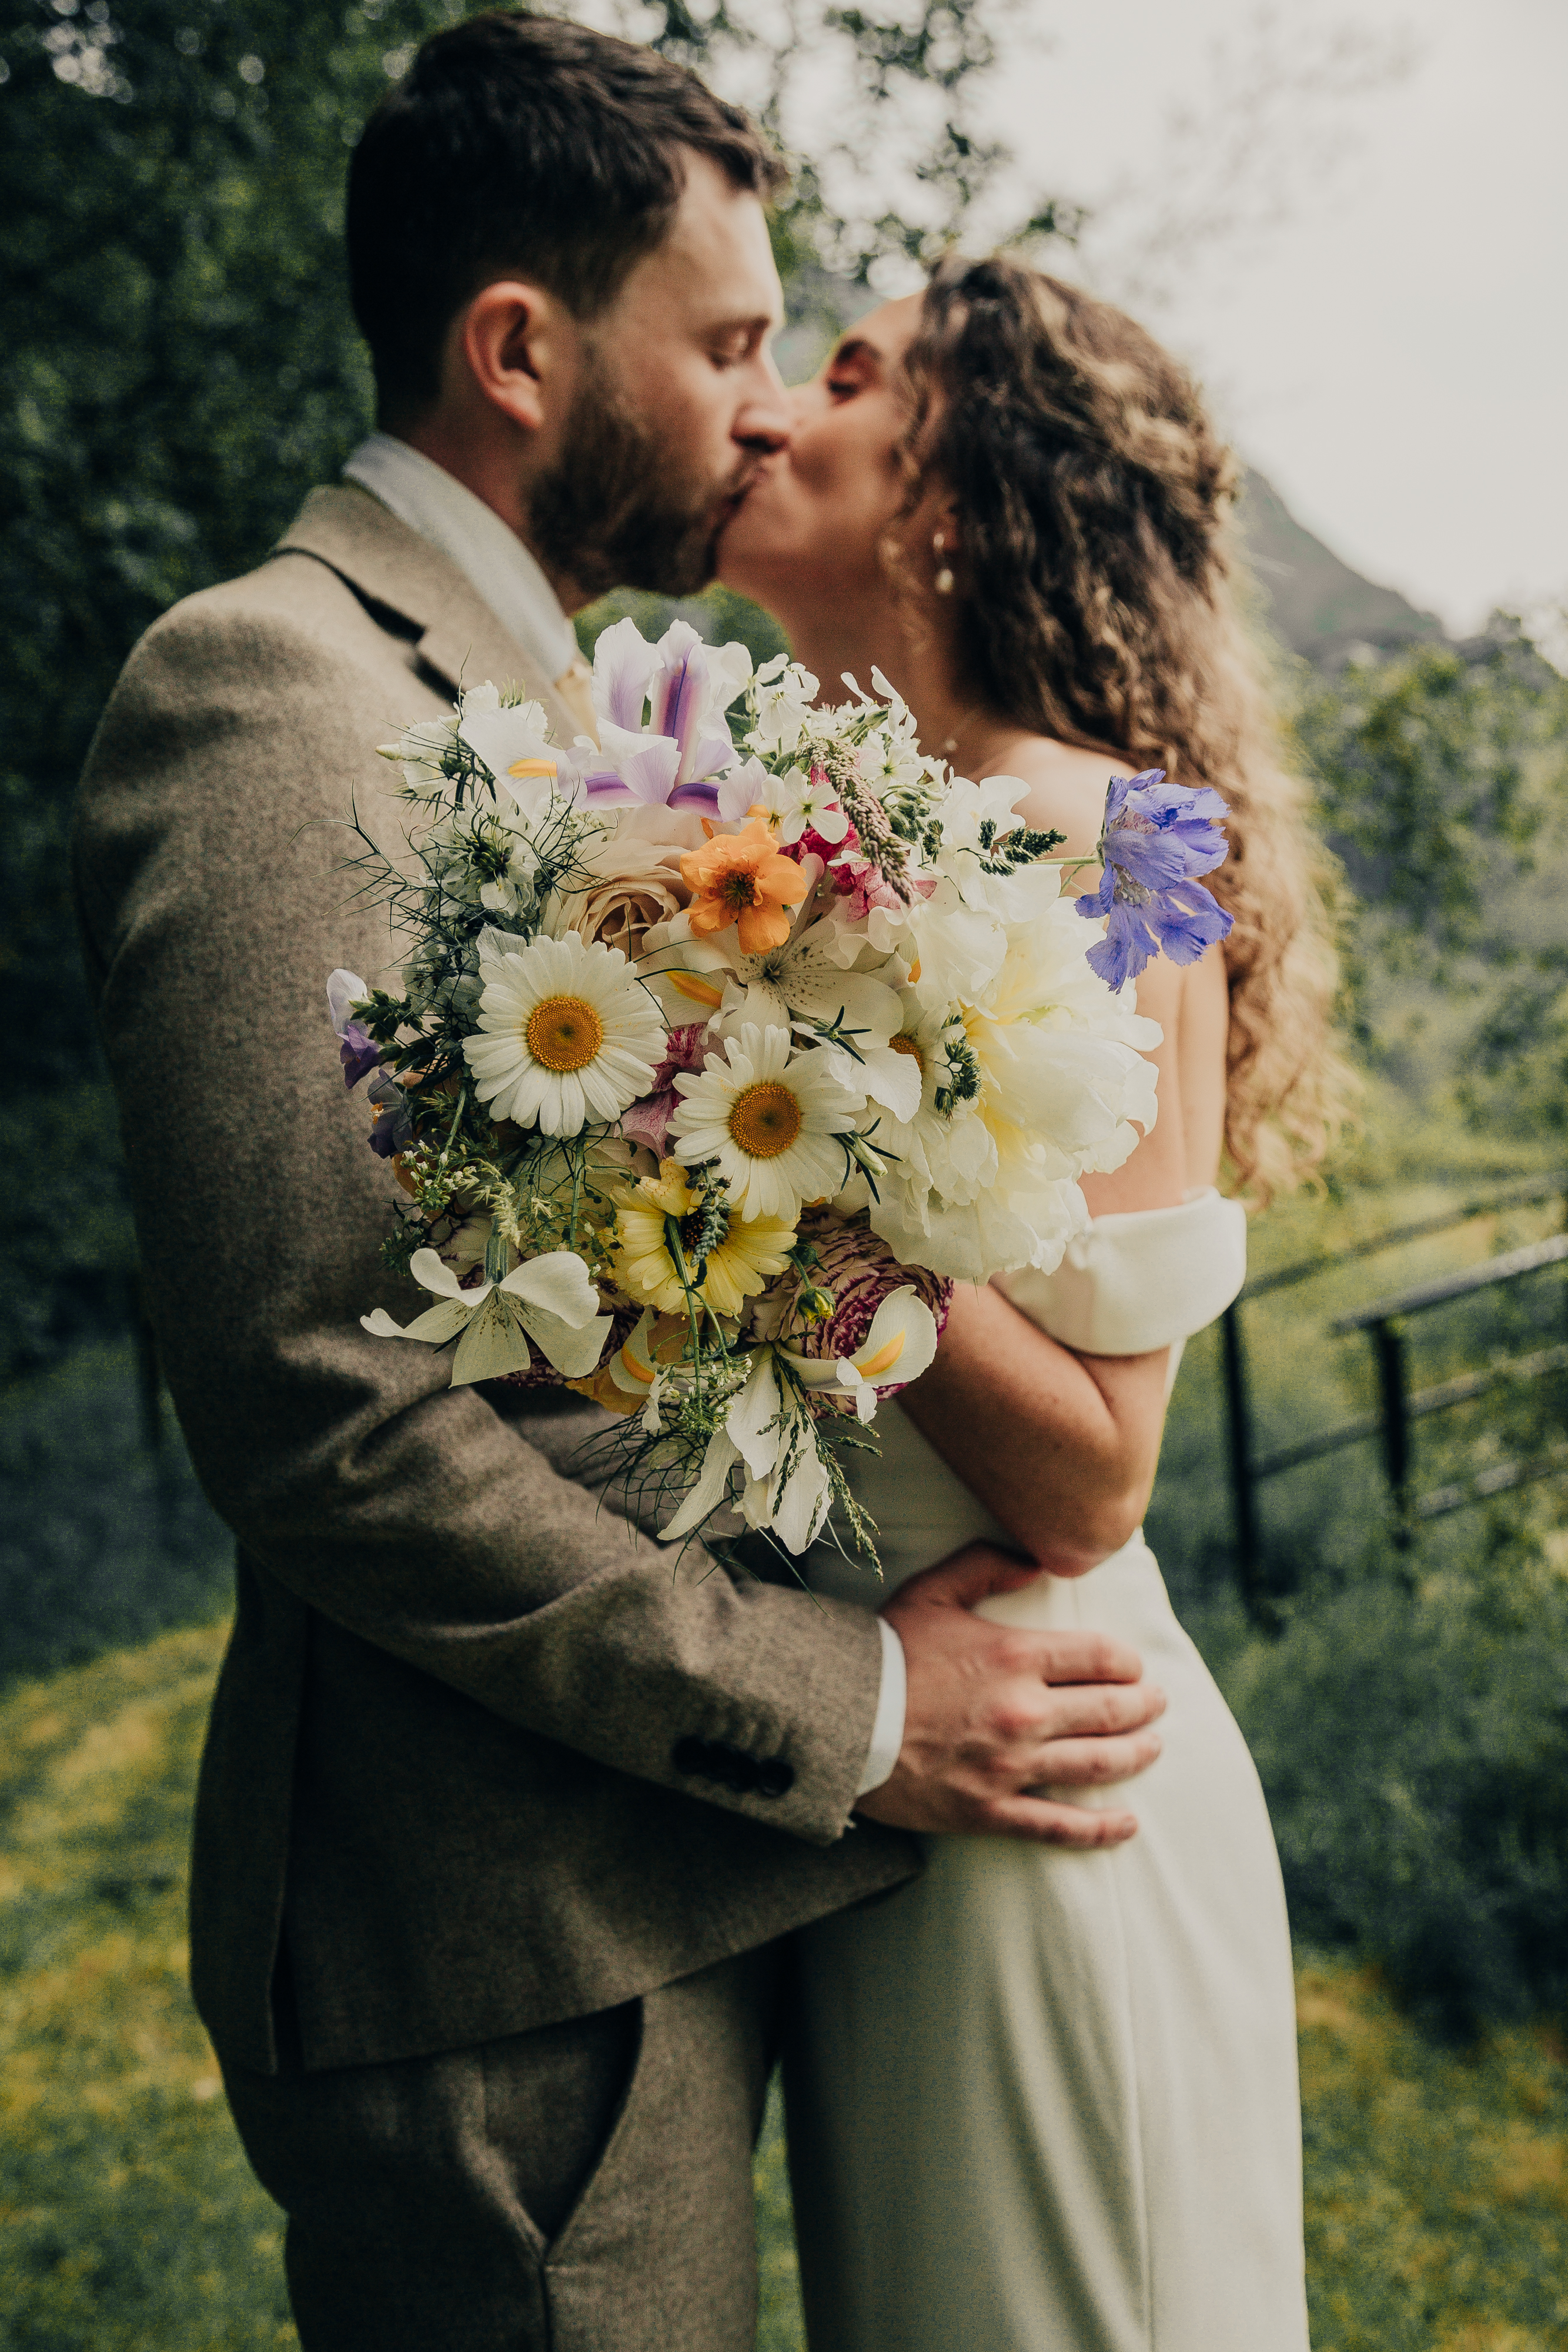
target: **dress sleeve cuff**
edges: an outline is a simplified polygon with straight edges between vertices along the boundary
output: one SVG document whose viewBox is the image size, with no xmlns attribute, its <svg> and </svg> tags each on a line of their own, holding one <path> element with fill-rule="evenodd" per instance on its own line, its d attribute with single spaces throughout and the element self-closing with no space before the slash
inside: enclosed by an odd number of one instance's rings
<svg viewBox="0 0 1568 2352">
<path fill-rule="evenodd" d="M 907 1692 L 905 1659 L 900 1637 L 885 1619 L 879 1616 L 883 1657 L 880 1695 L 865 1765 L 855 1792 L 856 1799 L 870 1793 L 887 1781 L 896 1763 L 903 1746 Z"/>
<path fill-rule="evenodd" d="M 997 1278 L 997 1286 L 1017 1308 L 1064 1346 L 1090 1354 L 1117 1356 L 1150 1352 L 1188 1339 L 1224 1311 L 1239 1293 L 1246 1277 L 1246 1215 L 1239 1203 L 1209 1188 L 1170 1208 L 1100 1216 L 1070 1241 L 1060 1265 L 1049 1275 L 1029 1268 Z"/>
</svg>

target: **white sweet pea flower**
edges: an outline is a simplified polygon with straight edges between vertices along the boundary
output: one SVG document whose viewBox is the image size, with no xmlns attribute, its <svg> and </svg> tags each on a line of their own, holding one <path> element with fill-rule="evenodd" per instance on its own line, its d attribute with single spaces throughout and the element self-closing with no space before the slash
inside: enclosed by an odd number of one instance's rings
<svg viewBox="0 0 1568 2352">
<path fill-rule="evenodd" d="M 431 1248 L 414 1252 L 409 1268 L 419 1285 L 436 1295 L 437 1303 L 403 1328 L 380 1307 L 360 1320 L 372 1336 L 420 1340 L 438 1347 L 458 1338 L 451 1385 L 464 1385 L 529 1368 L 529 1339 L 556 1370 L 567 1377 L 583 1377 L 597 1368 L 612 1320 L 600 1313 L 600 1300 L 582 1259 L 572 1251 L 553 1251 L 517 1265 L 498 1283 L 487 1279 L 469 1290 L 461 1288 L 456 1274 Z"/>
<path fill-rule="evenodd" d="M 441 790 L 445 782 L 442 761 L 449 754 L 457 736 L 458 719 L 455 714 L 417 722 L 404 730 L 397 742 L 379 746 L 379 755 L 399 765 L 405 787 L 412 791 L 425 793 Z"/>
<path fill-rule="evenodd" d="M 344 968 L 337 968 L 329 977 L 327 991 L 329 1015 L 334 1031 L 341 1038 L 351 1023 L 353 1006 L 366 999 L 371 994 L 362 979 Z"/>
<path fill-rule="evenodd" d="M 833 787 L 824 771 L 792 765 L 781 775 L 773 775 L 757 760 L 741 762 L 718 786 L 718 814 L 727 822 L 741 822 L 758 807 L 769 817 L 781 845 L 793 845 L 807 830 L 813 830 L 824 840 L 835 844 L 843 841 L 850 821 L 840 805 Z"/>
</svg>

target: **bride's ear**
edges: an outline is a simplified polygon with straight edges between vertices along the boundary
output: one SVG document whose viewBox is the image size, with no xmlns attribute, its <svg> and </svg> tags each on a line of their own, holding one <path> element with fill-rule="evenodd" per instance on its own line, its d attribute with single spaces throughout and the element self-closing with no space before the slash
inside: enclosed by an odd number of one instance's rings
<svg viewBox="0 0 1568 2352">
<path fill-rule="evenodd" d="M 567 361 L 561 308 L 541 289 L 521 282 L 500 280 L 486 286 L 472 299 L 455 325 L 456 352 L 483 397 L 518 425 L 536 433 L 545 425 L 549 402 L 545 381 Z"/>
</svg>

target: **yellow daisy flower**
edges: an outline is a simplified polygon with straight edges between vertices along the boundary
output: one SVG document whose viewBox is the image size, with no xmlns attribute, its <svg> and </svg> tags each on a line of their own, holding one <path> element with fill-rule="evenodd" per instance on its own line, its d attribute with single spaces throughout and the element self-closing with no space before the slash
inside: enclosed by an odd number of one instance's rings
<svg viewBox="0 0 1568 2352">
<path fill-rule="evenodd" d="M 614 1278 L 630 1300 L 666 1313 L 684 1312 L 687 1299 L 671 1245 L 670 1223 L 674 1223 L 691 1277 L 698 1272 L 693 1257 L 704 1220 L 704 1197 L 691 1189 L 680 1160 L 663 1160 L 658 1178 L 645 1178 L 618 1203 Z M 768 1280 L 783 1271 L 795 1237 L 794 1226 L 768 1217 L 747 1221 L 727 1214 L 723 1237 L 708 1253 L 700 1285 L 694 1284 L 694 1295 L 717 1316 L 738 1315 L 747 1297 L 761 1293 Z"/>
</svg>

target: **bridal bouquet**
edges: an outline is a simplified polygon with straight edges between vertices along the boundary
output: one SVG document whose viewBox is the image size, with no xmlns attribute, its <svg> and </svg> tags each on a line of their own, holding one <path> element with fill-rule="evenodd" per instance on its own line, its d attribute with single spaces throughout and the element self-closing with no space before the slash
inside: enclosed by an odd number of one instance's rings
<svg viewBox="0 0 1568 2352">
<path fill-rule="evenodd" d="M 1050 836 L 1023 826 L 1017 779 L 968 782 L 919 751 L 908 711 L 883 678 L 836 709 L 816 709 L 817 680 L 781 656 L 755 673 L 742 646 L 711 647 L 679 622 L 653 646 L 626 620 L 599 637 L 592 682 L 599 740 L 551 741 L 541 706 L 485 686 L 390 747 L 409 813 L 407 861 L 361 860 L 410 949 L 396 993 L 337 971 L 327 992 L 350 1087 L 368 1077 L 372 1149 L 390 1160 L 408 1202 L 384 1255 L 433 1298 L 406 1327 L 378 1308 L 367 1330 L 455 1349 L 452 1381 L 563 1381 L 618 1412 L 625 1474 L 683 1539 L 727 1507 L 801 1553 L 829 1518 L 874 1559 L 874 1535 L 844 1470 L 879 1402 L 931 1364 L 954 1281 L 1055 1263 L 1086 1216 L 1078 1177 L 1120 1165 L 1155 1117 L 1152 1024 L 1133 1011 L 1128 979 L 1160 946 L 1185 961 L 1228 922 L 1192 877 L 1224 856 L 1205 796 L 1140 776 L 1113 788 L 1101 898 L 1062 898 Z M 1096 942 L 1081 914 L 1111 917 Z M 742 703 L 738 746 L 725 714 Z"/>
</svg>

